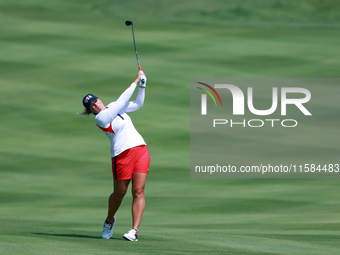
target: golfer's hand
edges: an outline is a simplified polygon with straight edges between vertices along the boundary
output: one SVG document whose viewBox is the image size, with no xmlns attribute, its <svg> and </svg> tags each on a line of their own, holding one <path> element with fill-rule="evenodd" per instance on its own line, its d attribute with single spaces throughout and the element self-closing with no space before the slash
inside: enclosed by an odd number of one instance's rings
<svg viewBox="0 0 340 255">
<path fill-rule="evenodd" d="M 138 82 L 139 82 L 142 75 L 146 76 L 145 75 L 144 73 L 141 69 L 141 71 L 139 71 L 135 80 L 134 83 L 138 84 Z"/>
</svg>

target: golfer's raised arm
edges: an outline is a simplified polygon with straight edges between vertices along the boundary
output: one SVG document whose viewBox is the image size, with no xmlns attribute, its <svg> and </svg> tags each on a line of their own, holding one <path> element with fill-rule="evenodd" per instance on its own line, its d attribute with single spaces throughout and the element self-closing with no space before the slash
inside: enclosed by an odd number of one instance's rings
<svg viewBox="0 0 340 255">
<path fill-rule="evenodd" d="M 145 98 L 145 86 L 140 86 L 138 92 L 136 99 L 136 100 L 128 102 L 123 109 L 123 111 L 127 112 L 131 112 L 135 111 L 139 109 L 143 106 Z M 141 74 L 145 76 L 143 72 Z M 147 79 L 145 77 L 143 78 Z"/>
<path fill-rule="evenodd" d="M 123 109 L 123 111 L 128 112 L 132 112 L 137 110 L 141 108 L 143 105 L 145 97 L 145 88 L 142 88 L 140 87 L 135 101 L 129 101 L 125 106 Z"/>
<path fill-rule="evenodd" d="M 108 108 L 104 110 L 99 113 L 98 114 L 95 119 L 97 124 L 103 127 L 104 127 L 108 126 L 128 102 L 132 95 L 140 79 L 140 76 L 144 74 L 144 72 L 140 71 L 137 76 L 135 80 L 120 96 L 116 101 L 110 104 Z"/>
</svg>

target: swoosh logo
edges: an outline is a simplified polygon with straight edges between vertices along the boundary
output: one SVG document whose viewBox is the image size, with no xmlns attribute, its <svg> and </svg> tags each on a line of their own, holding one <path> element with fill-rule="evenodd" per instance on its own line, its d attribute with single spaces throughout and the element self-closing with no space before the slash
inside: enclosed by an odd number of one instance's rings
<svg viewBox="0 0 340 255">
<path fill-rule="evenodd" d="M 205 86 L 211 90 L 217 97 L 218 98 L 221 105 L 222 107 L 222 102 L 220 97 L 216 90 L 211 86 L 205 83 L 200 82 L 196 82 L 198 83 Z M 217 105 L 216 101 L 212 94 L 208 91 L 208 90 L 198 87 L 197 88 L 202 90 L 206 92 L 206 93 L 210 95 L 210 96 L 213 100 L 215 104 L 216 105 Z"/>
</svg>

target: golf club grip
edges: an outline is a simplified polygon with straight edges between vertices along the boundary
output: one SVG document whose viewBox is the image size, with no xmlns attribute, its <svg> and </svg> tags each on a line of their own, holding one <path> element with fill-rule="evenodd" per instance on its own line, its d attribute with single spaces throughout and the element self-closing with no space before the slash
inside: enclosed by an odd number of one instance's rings
<svg viewBox="0 0 340 255">
<path fill-rule="evenodd" d="M 141 71 L 141 67 L 142 66 L 138 65 L 139 71 Z"/>
</svg>

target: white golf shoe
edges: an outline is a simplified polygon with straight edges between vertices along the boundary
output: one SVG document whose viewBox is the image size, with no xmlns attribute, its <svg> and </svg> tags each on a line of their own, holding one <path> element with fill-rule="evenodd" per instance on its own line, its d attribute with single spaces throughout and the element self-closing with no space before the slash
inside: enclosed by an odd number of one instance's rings
<svg viewBox="0 0 340 255">
<path fill-rule="evenodd" d="M 116 221 L 116 217 L 113 217 L 113 222 L 111 224 L 107 224 L 105 221 L 104 224 L 102 234 L 102 238 L 104 239 L 108 239 L 112 237 L 113 233 L 113 226 L 115 225 Z"/>
<path fill-rule="evenodd" d="M 138 230 L 136 229 L 131 229 L 129 232 L 123 235 L 123 238 L 129 241 L 138 241 Z"/>
</svg>

